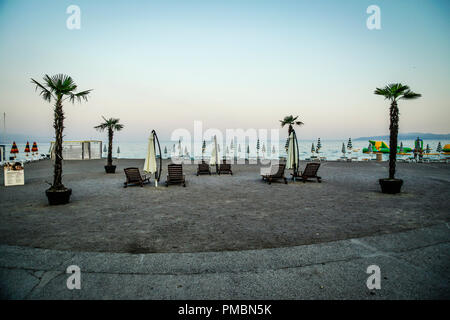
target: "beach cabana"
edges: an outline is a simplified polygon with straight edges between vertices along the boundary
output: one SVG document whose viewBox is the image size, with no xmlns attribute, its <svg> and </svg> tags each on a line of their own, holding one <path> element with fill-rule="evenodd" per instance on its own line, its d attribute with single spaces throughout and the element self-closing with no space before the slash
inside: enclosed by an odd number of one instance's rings
<svg viewBox="0 0 450 320">
<path fill-rule="evenodd" d="M 63 141 L 62 146 L 62 155 L 64 160 L 77 160 L 102 159 L 102 141 L 91 140 L 89 141 Z M 54 147 L 56 142 L 51 142 L 50 151 L 51 157 L 53 160 L 55 156 Z"/>
<path fill-rule="evenodd" d="M 161 175 L 162 164 L 162 160 L 160 144 L 155 130 L 152 131 L 148 139 L 148 146 L 143 171 L 148 174 L 155 174 L 155 186 L 157 186 Z M 159 160 L 159 170 L 158 168 L 156 158 L 156 151 L 157 149 L 160 155 Z M 156 143 L 158 148 L 156 149 Z"/>
<path fill-rule="evenodd" d="M 289 140 L 287 156 L 286 168 L 288 169 L 292 169 L 293 171 L 293 179 L 295 182 L 295 178 L 298 176 L 299 170 L 299 150 L 298 143 L 295 131 L 293 129 L 289 137 Z"/>
</svg>

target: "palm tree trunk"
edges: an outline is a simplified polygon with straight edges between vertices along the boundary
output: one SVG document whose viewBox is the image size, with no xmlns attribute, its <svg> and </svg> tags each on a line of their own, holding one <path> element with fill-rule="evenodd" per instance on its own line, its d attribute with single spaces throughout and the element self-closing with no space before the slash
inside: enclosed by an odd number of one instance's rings
<svg viewBox="0 0 450 320">
<path fill-rule="evenodd" d="M 395 177 L 396 162 L 397 146 L 398 131 L 399 113 L 397 103 L 395 100 L 391 103 L 390 112 L 390 145 L 389 168 L 389 179 L 394 179 Z"/>
<path fill-rule="evenodd" d="M 109 128 L 108 133 L 109 142 L 108 151 L 108 155 L 107 164 L 108 166 L 112 166 L 112 155 L 113 137 L 113 132 L 111 128 Z"/>
<path fill-rule="evenodd" d="M 54 114 L 55 143 L 55 153 L 54 174 L 54 178 L 52 188 L 57 190 L 64 189 L 64 185 L 62 183 L 62 141 L 64 125 L 63 127 L 64 113 L 62 107 L 62 97 L 58 97 L 55 105 Z"/>
</svg>

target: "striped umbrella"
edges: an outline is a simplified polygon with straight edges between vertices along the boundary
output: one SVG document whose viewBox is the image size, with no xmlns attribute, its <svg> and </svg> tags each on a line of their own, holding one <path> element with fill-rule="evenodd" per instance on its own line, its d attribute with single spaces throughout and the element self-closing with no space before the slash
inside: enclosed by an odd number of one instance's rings
<svg viewBox="0 0 450 320">
<path fill-rule="evenodd" d="M 440 152 L 441 154 L 442 150 L 441 142 L 439 142 L 437 147 L 436 150 L 439 154 Z"/>
<path fill-rule="evenodd" d="M 322 146 L 321 143 L 320 138 L 318 138 L 317 147 L 316 148 L 316 152 L 319 153 Z"/>
<path fill-rule="evenodd" d="M 20 153 L 19 152 L 19 151 L 15 142 L 14 140 L 13 143 L 12 147 L 10 151 L 11 152 L 9 153 L 14 155 L 14 158 L 16 158 L 16 154 Z"/>
<path fill-rule="evenodd" d="M 38 151 L 38 147 L 36 142 L 33 142 L 32 148 L 31 150 L 33 154 L 34 152 L 37 156 Z"/>
<path fill-rule="evenodd" d="M 24 154 L 25 152 L 27 157 L 29 152 L 30 154 L 30 148 L 28 140 L 27 142 L 24 150 Z"/>
<path fill-rule="evenodd" d="M 347 144 L 347 150 L 348 148 L 351 152 L 352 148 L 352 141 L 350 137 Z"/>
</svg>

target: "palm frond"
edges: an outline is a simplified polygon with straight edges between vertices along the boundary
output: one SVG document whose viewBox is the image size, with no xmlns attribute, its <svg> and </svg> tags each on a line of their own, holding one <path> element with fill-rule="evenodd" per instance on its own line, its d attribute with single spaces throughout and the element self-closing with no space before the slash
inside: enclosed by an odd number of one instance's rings
<svg viewBox="0 0 450 320">
<path fill-rule="evenodd" d="M 41 90 L 40 93 L 44 100 L 50 102 L 52 97 L 51 91 L 46 88 L 41 84 L 35 80 L 31 78 L 32 84 L 33 82 L 36 86 L 35 90 L 37 91 L 39 89 Z"/>
<path fill-rule="evenodd" d="M 409 100 L 418 98 L 422 96 L 421 94 L 413 92 L 410 90 L 409 90 L 403 94 L 399 99 L 402 99 Z"/>
<path fill-rule="evenodd" d="M 89 89 L 78 93 L 73 93 L 71 92 L 67 93 L 69 96 L 69 100 L 73 103 L 75 102 L 75 98 L 78 102 L 81 102 L 83 98 L 84 101 L 88 101 L 88 96 L 93 89 Z"/>
</svg>

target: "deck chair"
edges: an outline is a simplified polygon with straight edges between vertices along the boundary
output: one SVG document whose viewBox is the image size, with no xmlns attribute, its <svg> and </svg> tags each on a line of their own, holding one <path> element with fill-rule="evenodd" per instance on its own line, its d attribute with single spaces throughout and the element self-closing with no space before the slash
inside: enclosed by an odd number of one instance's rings
<svg viewBox="0 0 450 320">
<path fill-rule="evenodd" d="M 275 180 L 283 179 L 285 184 L 287 184 L 287 180 L 284 175 L 285 168 L 286 164 L 280 164 L 276 165 L 272 165 L 270 169 L 270 172 L 262 174 L 261 173 L 262 179 L 262 180 L 268 182 L 268 184 L 272 184 L 270 183 Z"/>
<path fill-rule="evenodd" d="M 202 161 L 202 163 L 198 164 L 197 176 L 199 176 L 201 174 L 207 174 L 211 175 L 210 165 Z"/>
<path fill-rule="evenodd" d="M 233 175 L 233 173 L 231 169 L 231 164 L 227 164 L 225 158 L 219 166 L 219 169 L 218 174 L 229 174 Z"/>
<path fill-rule="evenodd" d="M 168 173 L 166 183 L 166 187 L 168 187 L 170 183 L 171 184 L 183 184 L 183 187 L 186 187 L 185 176 L 183 173 L 183 168 L 181 164 L 169 164 L 168 167 Z"/>
<path fill-rule="evenodd" d="M 291 174 L 294 181 L 296 181 L 296 179 L 300 179 L 301 180 L 305 183 L 310 178 L 316 178 L 319 183 L 321 183 L 321 177 L 316 175 L 320 166 L 320 163 L 308 163 L 305 168 L 303 172 L 298 173 L 297 175 L 293 174 Z"/>
<path fill-rule="evenodd" d="M 150 178 L 145 175 L 141 176 L 139 169 L 135 167 L 131 167 L 129 168 L 125 168 L 124 170 L 126 177 L 126 182 L 124 182 L 124 188 L 125 188 L 130 184 L 139 184 L 142 188 L 145 183 L 150 183 Z"/>
</svg>

